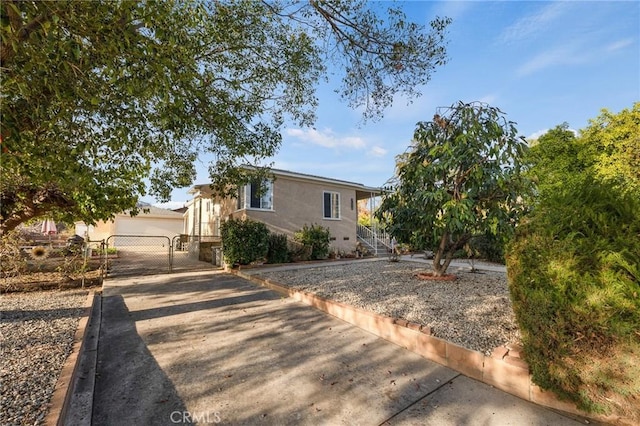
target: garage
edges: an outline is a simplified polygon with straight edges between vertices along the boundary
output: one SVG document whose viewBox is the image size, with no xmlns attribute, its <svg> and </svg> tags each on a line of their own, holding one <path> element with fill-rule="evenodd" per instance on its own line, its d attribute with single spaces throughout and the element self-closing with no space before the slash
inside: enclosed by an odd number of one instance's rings
<svg viewBox="0 0 640 426">
<path fill-rule="evenodd" d="M 170 239 L 177 235 L 183 233 L 183 214 L 174 211 L 151 206 L 142 206 L 147 212 L 141 211 L 138 215 L 133 217 L 127 212 L 116 215 L 113 221 L 99 222 L 94 226 L 87 226 L 82 223 L 76 223 L 76 233 L 84 237 L 89 237 L 89 240 L 94 241 L 102 240 L 114 235 L 157 236 L 162 236 Z"/>
</svg>

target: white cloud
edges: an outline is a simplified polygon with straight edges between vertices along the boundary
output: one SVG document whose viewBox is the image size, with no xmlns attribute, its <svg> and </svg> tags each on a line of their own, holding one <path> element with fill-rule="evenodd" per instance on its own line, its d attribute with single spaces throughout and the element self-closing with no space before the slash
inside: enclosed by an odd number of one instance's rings
<svg viewBox="0 0 640 426">
<path fill-rule="evenodd" d="M 459 18 L 466 14 L 475 6 L 474 2 L 466 1 L 447 1 L 436 3 L 433 11 L 428 15 L 429 19 L 433 19 L 433 16 L 448 17 L 453 19 L 454 21 Z"/>
<path fill-rule="evenodd" d="M 500 42 L 507 44 L 517 41 L 533 37 L 537 33 L 542 33 L 546 31 L 548 25 L 563 15 L 569 6 L 568 2 L 555 2 L 546 6 L 536 13 L 525 17 L 521 18 L 504 30 L 499 38 Z"/>
<path fill-rule="evenodd" d="M 555 66 L 561 65 L 580 64 L 587 62 L 589 59 L 594 57 L 593 52 L 589 52 L 585 51 L 575 44 L 571 44 L 557 47 L 553 49 L 542 52 L 532 58 L 519 67 L 516 72 L 520 77 L 532 74 L 538 71 Z"/>
<path fill-rule="evenodd" d="M 539 139 L 542 135 L 546 134 L 550 129 L 546 128 L 546 129 L 539 130 L 524 138 L 529 142 Z M 576 137 L 577 137 L 579 132 L 577 130 L 570 128 L 568 128 L 569 131 L 573 132 Z"/>
<path fill-rule="evenodd" d="M 543 129 L 535 132 L 528 136 L 526 136 L 526 140 L 529 141 L 536 140 L 541 136 L 548 132 L 550 130 L 548 129 Z"/>
<path fill-rule="evenodd" d="M 631 37 L 626 39 L 622 39 L 610 44 L 606 48 L 607 51 L 612 52 L 620 50 L 625 48 L 628 46 L 632 45 L 634 41 Z"/>
<path fill-rule="evenodd" d="M 490 105 L 494 104 L 498 98 L 498 96 L 499 95 L 491 93 L 493 94 L 488 94 L 482 97 L 477 101 L 481 102 L 486 103 Z"/>
<path fill-rule="evenodd" d="M 290 128 L 286 130 L 287 135 L 291 136 L 300 140 L 303 142 L 310 142 L 317 145 L 328 148 L 340 148 L 361 149 L 365 147 L 366 145 L 365 141 L 359 136 L 344 136 L 342 137 L 335 135 L 331 129 L 326 128 L 321 131 L 314 129 L 305 129 Z"/>
<path fill-rule="evenodd" d="M 389 151 L 379 146 L 373 146 L 368 152 L 369 155 L 373 157 L 384 157 L 387 153 Z"/>
</svg>

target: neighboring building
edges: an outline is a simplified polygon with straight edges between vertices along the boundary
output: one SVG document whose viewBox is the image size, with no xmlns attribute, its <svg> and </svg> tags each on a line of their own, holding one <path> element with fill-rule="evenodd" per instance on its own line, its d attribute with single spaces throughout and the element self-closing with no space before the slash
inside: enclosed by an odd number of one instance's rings
<svg viewBox="0 0 640 426">
<path fill-rule="evenodd" d="M 105 240 L 109 237 L 115 235 L 146 236 L 165 236 L 169 238 L 175 237 L 183 232 L 183 214 L 181 213 L 148 205 L 141 205 L 139 214 L 133 217 L 126 211 L 115 216 L 114 220 L 105 222 L 101 221 L 94 226 L 88 226 L 82 222 L 75 223 L 75 233 L 92 241 Z"/>
<path fill-rule="evenodd" d="M 184 233 L 189 236 L 190 241 L 206 241 L 211 242 L 220 240 L 220 224 L 229 218 L 248 218 L 265 223 L 272 232 L 285 234 L 292 238 L 294 233 L 306 225 L 318 224 L 329 229 L 331 238 L 331 248 L 336 251 L 353 252 L 358 241 L 357 229 L 358 207 L 358 200 L 371 199 L 380 195 L 380 188 L 369 187 L 356 183 L 281 170 L 270 169 L 274 179 L 265 183 L 268 189 L 259 196 L 258 185 L 250 184 L 240 188 L 238 195 L 235 199 L 225 199 L 213 198 L 209 184 L 195 185 L 189 192 L 194 197 L 187 205 L 187 210 L 184 214 Z"/>
</svg>

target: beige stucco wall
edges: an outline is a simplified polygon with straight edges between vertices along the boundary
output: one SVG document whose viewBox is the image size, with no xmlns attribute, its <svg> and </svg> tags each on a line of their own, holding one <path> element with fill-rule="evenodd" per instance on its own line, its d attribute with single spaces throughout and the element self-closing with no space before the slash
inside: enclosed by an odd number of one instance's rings
<svg viewBox="0 0 640 426">
<path fill-rule="evenodd" d="M 301 229 L 305 224 L 309 225 L 316 224 L 329 228 L 331 237 L 331 247 L 335 250 L 350 252 L 355 250 L 356 242 L 357 206 L 355 189 L 329 183 L 298 179 L 286 176 L 278 176 L 274 182 L 273 193 L 273 211 L 269 211 L 249 209 L 234 212 L 233 217 L 247 217 L 266 223 L 272 232 L 278 232 L 292 236 L 294 232 Z M 323 214 L 323 195 L 325 191 L 340 193 L 340 219 L 324 219 Z"/>
</svg>

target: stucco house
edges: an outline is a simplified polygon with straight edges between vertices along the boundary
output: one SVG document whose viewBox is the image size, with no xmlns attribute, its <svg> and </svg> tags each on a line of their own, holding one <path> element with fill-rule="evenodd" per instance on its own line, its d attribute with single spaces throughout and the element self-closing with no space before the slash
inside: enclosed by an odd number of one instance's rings
<svg viewBox="0 0 640 426">
<path fill-rule="evenodd" d="M 213 197 L 208 183 L 193 186 L 188 192 L 194 196 L 187 204 L 187 210 L 184 214 L 184 233 L 190 241 L 206 241 L 214 244 L 220 241 L 220 224 L 230 218 L 248 218 L 265 223 L 271 232 L 285 234 L 292 238 L 294 233 L 306 225 L 318 224 L 329 229 L 331 238 L 331 248 L 335 251 L 354 252 L 358 242 L 372 238 L 371 231 L 358 226 L 358 200 L 369 200 L 380 195 L 380 188 L 370 187 L 357 183 L 277 169 L 271 169 L 272 179 L 266 182 L 266 191 L 259 195 L 259 184 L 249 184 L 239 189 L 237 197 L 221 199 Z M 190 244 L 190 250 L 198 250 L 199 244 Z"/>
</svg>

